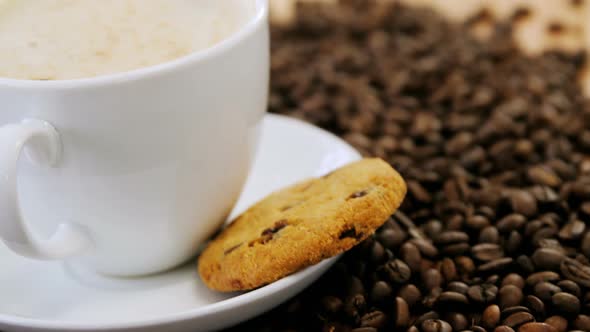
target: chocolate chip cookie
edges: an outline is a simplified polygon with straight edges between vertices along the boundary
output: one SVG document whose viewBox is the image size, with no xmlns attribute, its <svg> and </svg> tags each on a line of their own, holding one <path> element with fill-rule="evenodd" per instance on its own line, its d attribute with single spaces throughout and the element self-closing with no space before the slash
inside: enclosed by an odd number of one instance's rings
<svg viewBox="0 0 590 332">
<path fill-rule="evenodd" d="M 220 291 L 236 291 L 253 289 L 267 284 L 347 250 L 371 235 L 400 205 L 406 193 L 406 185 L 400 175 L 384 161 L 379 159 L 363 159 L 340 168 L 320 178 L 310 179 L 273 193 L 251 207 L 235 220 L 212 241 L 199 257 L 198 270 L 201 278 L 209 288 Z"/>
</svg>

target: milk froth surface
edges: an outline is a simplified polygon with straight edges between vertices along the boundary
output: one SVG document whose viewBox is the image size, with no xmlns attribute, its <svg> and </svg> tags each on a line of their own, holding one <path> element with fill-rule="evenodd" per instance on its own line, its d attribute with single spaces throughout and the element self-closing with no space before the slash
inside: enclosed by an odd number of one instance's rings
<svg viewBox="0 0 590 332">
<path fill-rule="evenodd" d="M 0 0 L 0 77 L 37 80 L 54 80 L 82 78 L 127 71 L 166 62 L 209 47 L 232 34 L 252 16 L 254 11 L 254 1 L 240 0 Z"/>
</svg>

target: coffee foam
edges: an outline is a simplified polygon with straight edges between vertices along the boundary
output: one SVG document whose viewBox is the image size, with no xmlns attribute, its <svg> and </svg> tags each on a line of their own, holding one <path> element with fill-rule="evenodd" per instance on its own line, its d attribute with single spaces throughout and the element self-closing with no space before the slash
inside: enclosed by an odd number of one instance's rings
<svg viewBox="0 0 590 332">
<path fill-rule="evenodd" d="M 212 46 L 233 33 L 254 14 L 254 0 L 38 0 L 0 0 L 0 77 L 40 80 L 53 80 L 89 77 L 127 71 L 166 62 Z"/>
</svg>

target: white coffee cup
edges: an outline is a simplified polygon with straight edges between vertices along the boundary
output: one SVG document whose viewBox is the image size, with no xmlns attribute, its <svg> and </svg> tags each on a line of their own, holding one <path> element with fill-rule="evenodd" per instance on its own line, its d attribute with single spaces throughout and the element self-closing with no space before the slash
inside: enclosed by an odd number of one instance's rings
<svg viewBox="0 0 590 332">
<path fill-rule="evenodd" d="M 108 275 L 130 276 L 147 274 L 169 269 L 191 258 L 201 245 L 222 223 L 237 199 L 247 176 L 257 144 L 261 120 L 266 108 L 269 64 L 268 7 L 266 0 L 251 0 L 256 2 L 256 13 L 239 31 L 214 46 L 167 63 L 122 73 L 83 79 L 48 81 L 0 79 L 0 237 L 9 248 L 21 255 L 38 259 L 67 259 Z"/>
</svg>

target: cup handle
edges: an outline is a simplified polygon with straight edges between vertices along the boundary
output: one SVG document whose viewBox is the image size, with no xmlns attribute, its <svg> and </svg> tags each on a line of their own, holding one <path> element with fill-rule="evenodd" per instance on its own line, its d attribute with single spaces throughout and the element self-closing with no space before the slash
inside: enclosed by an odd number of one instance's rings
<svg viewBox="0 0 590 332">
<path fill-rule="evenodd" d="M 17 163 L 26 145 L 25 151 L 32 161 L 49 166 L 55 166 L 61 157 L 61 142 L 59 134 L 52 125 L 45 121 L 36 119 L 27 119 L 19 123 L 5 125 L 0 127 L 0 238 L 13 251 L 21 255 L 38 259 L 63 259 L 80 253 L 90 245 L 91 241 L 84 229 L 80 226 L 75 224 L 60 224 L 54 234 L 47 239 L 42 239 L 31 231 L 22 217 L 17 190 Z"/>
</svg>

